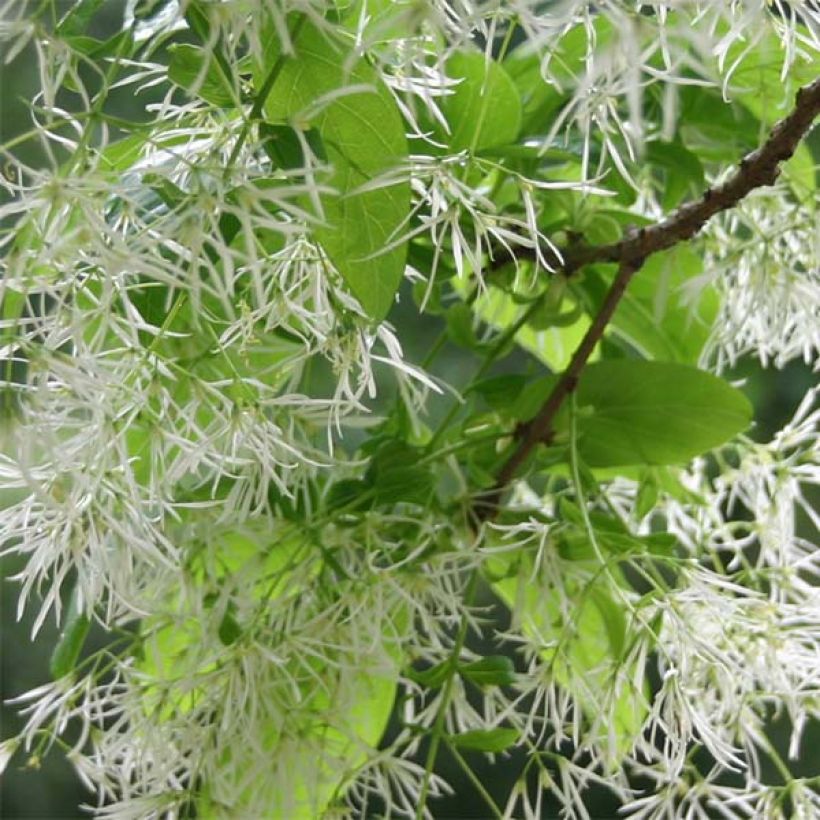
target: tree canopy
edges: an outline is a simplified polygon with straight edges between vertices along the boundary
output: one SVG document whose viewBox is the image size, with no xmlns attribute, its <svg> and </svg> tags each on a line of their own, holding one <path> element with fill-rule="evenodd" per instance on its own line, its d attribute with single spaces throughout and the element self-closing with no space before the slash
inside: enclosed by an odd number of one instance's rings
<svg viewBox="0 0 820 820">
<path fill-rule="evenodd" d="M 731 368 L 752 356 L 764 367 L 816 363 L 820 340 L 816 148 L 810 132 L 820 110 L 820 12 L 814 2 L 351 0 L 75 0 L 4 0 L 0 33 L 7 69 L 34 60 L 40 90 L 27 104 L 29 120 L 1 145 L 0 554 L 18 563 L 19 612 L 35 611 L 34 634 L 53 616 L 63 632 L 51 655 L 52 680 L 18 697 L 26 726 L 0 745 L 0 761 L 35 759 L 58 744 L 91 790 L 99 818 L 437 817 L 437 799 L 453 790 L 443 760 L 454 762 L 492 817 L 544 817 L 548 801 L 566 818 L 588 817 L 588 789 L 605 789 L 627 818 L 808 818 L 820 815 L 820 779 L 793 775 L 805 727 L 819 716 L 820 605 L 812 491 L 820 484 L 817 389 L 809 390 L 784 428 L 765 441 L 753 424 L 755 407 Z M 769 738 L 771 714 L 786 714 L 792 735 L 787 756 Z M 477 772 L 488 762 L 508 773 L 503 795 Z"/>
</svg>

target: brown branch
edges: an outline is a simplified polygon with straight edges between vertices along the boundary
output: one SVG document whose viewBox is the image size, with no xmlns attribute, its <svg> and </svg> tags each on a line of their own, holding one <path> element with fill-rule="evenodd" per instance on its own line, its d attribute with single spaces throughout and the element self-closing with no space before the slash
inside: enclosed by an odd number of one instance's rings
<svg viewBox="0 0 820 820">
<path fill-rule="evenodd" d="M 774 184 L 778 176 L 780 163 L 790 158 L 820 111 L 820 78 L 797 91 L 793 111 L 775 125 L 768 139 L 760 148 L 743 158 L 733 176 L 723 184 L 710 188 L 698 199 L 684 204 L 663 220 L 648 227 L 629 230 L 621 240 L 607 245 L 589 246 L 576 242 L 562 251 L 563 261 L 557 264 L 557 272 L 569 275 L 585 265 L 600 262 L 618 263 L 645 259 L 650 255 L 692 238 L 713 215 L 733 207 L 754 189 Z M 501 255 L 489 266 L 495 270 L 513 261 L 508 255 Z M 524 250 L 516 254 L 518 260 L 536 261 L 535 250 Z"/>
<path fill-rule="evenodd" d="M 475 502 L 474 511 L 479 521 L 491 519 L 495 516 L 501 496 L 505 488 L 532 451 L 540 443 L 550 443 L 554 419 L 566 398 L 574 391 L 581 373 L 616 309 L 631 279 L 643 263 L 630 261 L 622 263 L 598 313 L 575 351 L 569 364 L 537 414 L 531 421 L 521 427 L 521 436 L 518 446 L 502 467 L 493 488 Z"/>
<path fill-rule="evenodd" d="M 574 391 L 581 373 L 596 345 L 600 340 L 622 297 L 630 280 L 649 256 L 692 238 L 712 216 L 733 207 L 754 189 L 775 184 L 781 163 L 790 158 L 820 112 L 820 78 L 797 91 L 793 112 L 776 124 L 765 143 L 742 160 L 734 174 L 725 182 L 710 188 L 698 199 L 683 205 L 662 221 L 648 227 L 630 231 L 619 242 L 595 247 L 574 247 L 565 254 L 561 271 L 567 275 L 585 265 L 597 262 L 619 263 L 619 270 L 597 315 L 572 357 L 571 361 L 537 414 L 528 424 L 522 426 L 518 445 L 499 471 L 495 486 L 473 504 L 473 511 L 478 521 L 491 520 L 496 514 L 504 489 L 539 443 L 551 441 L 554 420 L 564 401 Z"/>
</svg>

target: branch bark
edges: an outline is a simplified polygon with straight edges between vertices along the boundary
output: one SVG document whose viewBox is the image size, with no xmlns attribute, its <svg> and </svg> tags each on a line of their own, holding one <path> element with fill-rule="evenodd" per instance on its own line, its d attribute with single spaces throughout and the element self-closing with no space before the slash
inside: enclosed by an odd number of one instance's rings
<svg viewBox="0 0 820 820">
<path fill-rule="evenodd" d="M 780 164 L 790 158 L 820 112 L 820 78 L 798 90 L 792 112 L 777 123 L 762 146 L 742 159 L 732 176 L 725 182 L 708 188 L 699 199 L 686 203 L 664 219 L 648 227 L 631 230 L 618 242 L 600 246 L 574 246 L 566 251 L 560 273 L 567 275 L 586 265 L 598 262 L 618 263 L 619 269 L 601 307 L 563 374 L 535 417 L 524 427 L 518 445 L 499 471 L 495 486 L 474 502 L 473 512 L 479 522 L 494 519 L 503 492 L 533 450 L 541 443 L 548 443 L 552 437 L 554 420 L 563 403 L 575 388 L 582 371 L 613 315 L 632 277 L 652 254 L 668 249 L 695 236 L 711 217 L 733 207 L 755 189 L 774 184 L 780 172 Z"/>
</svg>

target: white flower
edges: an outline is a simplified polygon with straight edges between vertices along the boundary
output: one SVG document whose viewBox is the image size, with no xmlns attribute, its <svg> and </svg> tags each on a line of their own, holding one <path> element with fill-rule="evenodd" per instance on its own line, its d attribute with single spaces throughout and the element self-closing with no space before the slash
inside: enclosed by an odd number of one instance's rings
<svg viewBox="0 0 820 820">
<path fill-rule="evenodd" d="M 0 743 L 0 776 L 4 772 L 8 764 L 18 748 L 21 742 L 19 737 L 12 737 Z"/>
<path fill-rule="evenodd" d="M 747 352 L 756 355 L 764 366 L 771 363 L 780 368 L 796 357 L 812 364 L 820 350 L 820 261 L 817 224 L 807 203 L 795 203 L 788 189 L 782 186 L 753 193 L 736 208 L 710 223 L 707 229 L 707 279 L 721 294 L 721 313 L 715 322 L 713 336 L 704 353 L 704 362 L 713 362 L 718 371 L 733 364 Z M 750 231 L 752 238 L 738 239 Z"/>
</svg>

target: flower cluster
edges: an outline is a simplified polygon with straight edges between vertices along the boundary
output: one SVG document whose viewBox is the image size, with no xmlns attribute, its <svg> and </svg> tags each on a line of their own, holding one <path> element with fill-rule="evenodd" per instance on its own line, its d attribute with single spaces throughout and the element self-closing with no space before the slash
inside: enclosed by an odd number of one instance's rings
<svg viewBox="0 0 820 820">
<path fill-rule="evenodd" d="M 754 354 L 764 366 L 771 364 L 779 368 L 794 359 L 802 359 L 807 365 L 815 361 L 820 347 L 820 327 L 814 295 L 820 285 L 820 259 L 817 230 L 810 197 L 796 201 L 785 185 L 777 189 L 759 192 L 722 220 L 716 220 L 709 232 L 708 277 L 724 295 L 732 294 L 731 298 L 723 298 L 720 318 L 716 323 L 712 341 L 705 354 L 718 370 L 733 365 L 744 355 Z"/>
</svg>

